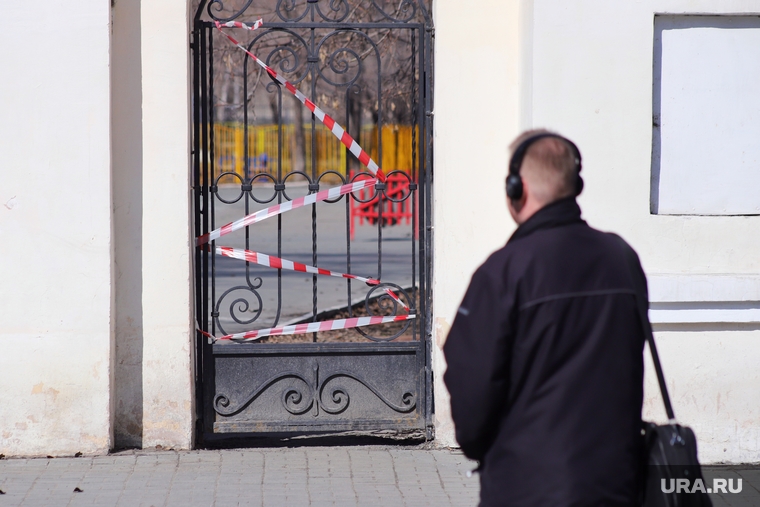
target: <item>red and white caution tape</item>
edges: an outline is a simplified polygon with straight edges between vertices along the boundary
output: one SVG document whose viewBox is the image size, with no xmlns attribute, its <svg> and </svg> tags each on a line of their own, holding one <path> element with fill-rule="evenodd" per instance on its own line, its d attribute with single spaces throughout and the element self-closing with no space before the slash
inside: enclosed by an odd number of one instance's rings
<svg viewBox="0 0 760 507">
<path fill-rule="evenodd" d="M 385 175 L 381 169 L 377 164 L 345 130 L 333 119 L 323 111 L 291 84 L 265 63 L 259 59 L 236 40 L 221 29 L 224 25 L 216 21 L 216 27 L 234 44 L 242 50 L 269 74 L 272 78 L 276 80 L 281 84 L 312 112 L 341 142 L 380 181 L 385 181 Z M 259 19 L 252 29 L 256 29 L 262 25 L 263 21 Z"/>
<path fill-rule="evenodd" d="M 334 187 L 278 204 L 248 215 L 238 220 L 225 225 L 201 236 L 197 237 L 197 245 L 201 246 L 220 237 L 276 215 L 318 202 L 339 197 L 345 194 L 354 192 L 374 185 L 377 181 L 373 179 L 362 179 L 338 187 Z"/>
<path fill-rule="evenodd" d="M 250 262 L 260 265 L 278 269 L 284 269 L 299 272 L 309 273 L 356 280 L 361 281 L 373 286 L 381 283 L 379 280 L 355 275 L 337 272 L 284 259 L 253 251 L 228 247 L 216 247 L 216 253 L 220 255 Z M 409 307 L 389 288 L 385 287 L 383 291 L 408 311 Z"/>
<path fill-rule="evenodd" d="M 383 289 L 385 293 L 389 295 L 392 299 L 398 303 L 407 311 L 409 311 L 409 309 L 408 305 L 403 302 L 391 289 L 387 287 Z"/>
<path fill-rule="evenodd" d="M 216 22 L 217 29 L 221 26 L 229 28 L 239 28 L 246 29 L 252 31 L 257 29 L 263 25 L 263 19 L 259 18 L 253 25 L 248 25 L 242 22 L 230 21 L 224 23 Z"/>
<path fill-rule="evenodd" d="M 275 336 L 301 334 L 305 334 L 317 332 L 353 328 L 411 320 L 416 318 L 415 314 L 399 316 L 382 316 L 360 317 L 327 321 L 307 323 L 251 331 L 222 336 L 216 340 L 252 341 L 269 336 Z"/>
<path fill-rule="evenodd" d="M 228 247 L 216 247 L 217 254 L 246 261 L 273 268 L 284 269 L 294 271 L 358 280 L 366 283 L 370 285 L 377 285 L 381 282 L 375 279 L 363 277 L 356 275 L 341 273 L 328 270 L 284 259 L 253 251 Z"/>
<path fill-rule="evenodd" d="M 196 319 L 195 325 L 195 329 L 204 336 L 214 341 L 217 339 L 217 338 L 207 332 L 202 330 L 197 320 Z"/>
<path fill-rule="evenodd" d="M 252 31 L 262 26 L 264 20 L 260 19 L 251 26 L 239 22 L 215 23 L 217 29 L 258 64 L 274 79 L 281 84 L 312 112 L 371 173 L 381 182 L 385 181 L 385 175 L 380 167 L 342 127 L 291 84 L 265 63 L 259 59 L 236 40 L 223 31 L 222 27 L 247 29 Z M 361 190 L 375 184 L 376 180 L 367 179 L 328 189 L 264 209 L 198 237 L 197 246 L 204 245 L 225 235 L 276 215 L 328 199 L 334 199 L 345 194 Z M 347 329 L 416 319 L 416 314 L 400 316 L 382 316 L 363 317 L 299 324 L 238 333 L 217 338 L 195 326 L 199 332 L 215 341 L 220 340 L 251 341 L 270 336 L 301 334 L 342 329 Z M 217 253 L 230 257 L 236 258 L 275 268 L 354 279 L 373 285 L 380 284 L 379 280 L 334 272 L 246 250 L 218 247 Z M 408 310 L 408 306 L 394 293 L 389 289 L 385 288 L 386 293 Z"/>
</svg>

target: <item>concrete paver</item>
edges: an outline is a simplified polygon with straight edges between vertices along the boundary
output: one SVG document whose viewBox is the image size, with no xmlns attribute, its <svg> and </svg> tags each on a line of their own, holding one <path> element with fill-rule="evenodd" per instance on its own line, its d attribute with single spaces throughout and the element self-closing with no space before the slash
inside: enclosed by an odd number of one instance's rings
<svg viewBox="0 0 760 507">
<path fill-rule="evenodd" d="M 480 486 L 476 477 L 467 478 L 465 473 L 475 465 L 457 451 L 356 446 L 352 447 L 269 448 L 261 449 L 143 452 L 108 456 L 44 459 L 7 459 L 0 462 L 0 506 L 56 507 L 97 506 L 153 506 L 181 507 L 212 506 L 413 506 L 434 505 L 438 507 L 476 505 Z M 441 481 L 446 476 L 448 484 Z"/>
<path fill-rule="evenodd" d="M 249 449 L 185 451 L 131 451 L 108 456 L 44 459 L 3 459 L 0 464 L 0 507 L 76 507 L 80 506 L 121 507 L 271 506 L 275 507 L 302 506 L 474 506 L 478 503 L 479 483 L 478 476 L 466 477 L 475 464 L 464 457 L 459 450 L 371 446 L 342 446 L 334 447 L 259 448 Z M 711 494 L 715 507 L 760 506 L 760 466 L 705 466 L 704 471 L 707 486 L 716 478 L 732 479 L 735 487 L 742 478 L 742 493 Z"/>
</svg>

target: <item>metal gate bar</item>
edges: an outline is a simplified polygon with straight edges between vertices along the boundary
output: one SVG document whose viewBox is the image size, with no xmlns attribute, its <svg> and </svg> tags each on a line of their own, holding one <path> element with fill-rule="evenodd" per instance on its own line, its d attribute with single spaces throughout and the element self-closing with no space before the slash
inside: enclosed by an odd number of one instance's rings
<svg viewBox="0 0 760 507">
<path fill-rule="evenodd" d="M 255 53 L 257 42 L 271 33 L 301 40 L 306 51 L 307 71 L 295 85 L 309 77 L 310 98 L 317 102 L 319 78 L 334 85 L 317 65 L 341 52 L 359 55 L 347 45 L 334 51 L 330 57 L 319 52 L 328 37 L 348 35 L 366 38 L 377 53 L 377 157 L 382 166 L 383 94 L 380 53 L 369 33 L 407 33 L 411 65 L 410 120 L 412 124 L 412 158 L 416 163 L 409 169 L 410 189 L 405 198 L 412 202 L 412 230 L 419 231 L 419 242 L 413 235 L 410 241 L 411 289 L 391 283 L 383 284 L 398 292 L 418 316 L 402 329 L 356 331 L 359 343 L 323 343 L 316 332 L 309 343 L 281 343 L 211 344 L 197 332 L 196 379 L 199 413 L 198 437 L 201 442 L 232 436 L 332 432 L 390 430 L 432 438 L 431 307 L 431 232 L 432 134 L 431 53 L 433 30 L 427 8 L 422 0 L 403 0 L 394 11 L 383 10 L 387 2 L 376 0 L 307 1 L 300 16 L 292 18 L 296 3 L 272 0 L 278 20 L 265 20 L 265 26 L 250 37 L 247 47 Z M 226 12 L 221 0 L 201 0 L 195 15 L 193 37 L 193 169 L 196 235 L 201 235 L 221 225 L 219 217 L 239 202 L 246 215 L 266 202 L 292 200 L 293 176 L 306 180 L 308 192 L 317 192 L 328 174 L 344 178 L 334 171 L 320 173 L 317 167 L 315 116 L 311 115 L 310 173 L 293 171 L 283 175 L 282 164 L 283 92 L 275 83 L 266 84 L 266 91 L 276 95 L 278 135 L 277 176 L 250 168 L 249 123 L 249 71 L 247 59 L 243 60 L 243 80 L 244 176 L 234 173 L 217 174 L 213 123 L 217 122 L 213 20 L 245 19 L 256 14 L 250 0 L 237 12 Z M 217 291 L 218 279 L 232 268 L 214 257 L 209 251 L 198 248 L 195 253 L 196 320 L 201 329 L 224 333 L 233 325 L 266 327 L 281 322 L 284 295 L 293 296 L 284 288 L 282 270 L 276 273 L 276 310 L 269 325 L 260 320 L 264 304 L 258 290 L 263 284 L 261 272 L 246 262 L 237 269 L 245 284 Z M 319 312 L 317 275 L 312 276 L 310 321 L 323 320 L 330 311 L 357 312 L 389 311 L 388 302 L 367 292 L 362 306 L 353 302 L 359 289 L 346 279 L 346 308 Z M 354 82 L 335 84 L 345 92 L 345 129 L 352 129 L 352 97 L 363 89 Z M 382 205 L 378 206 L 377 277 L 382 280 L 385 256 Z M 318 205 L 311 208 L 311 264 L 318 267 Z M 348 194 L 345 201 L 346 273 L 353 271 Z M 372 19 L 354 23 L 346 21 L 349 7 L 362 4 Z M 282 257 L 284 240 L 291 238 L 283 227 L 283 215 L 277 215 L 276 256 Z M 238 178 L 240 196 L 235 200 L 221 196 L 225 181 Z M 223 316 L 225 298 L 235 290 L 249 291 L 254 300 L 235 299 Z M 290 51 L 296 70 L 299 56 L 287 43 L 277 51 Z M 268 200 L 260 195 L 263 181 L 272 193 Z M 244 233 L 245 249 L 249 248 L 252 237 L 250 227 Z M 256 315 L 246 319 L 237 318 L 241 308 Z M 382 200 L 388 198 L 381 183 L 375 187 Z M 346 176 L 353 163 L 350 154 L 346 158 Z M 316 32 L 331 30 L 318 41 Z"/>
</svg>

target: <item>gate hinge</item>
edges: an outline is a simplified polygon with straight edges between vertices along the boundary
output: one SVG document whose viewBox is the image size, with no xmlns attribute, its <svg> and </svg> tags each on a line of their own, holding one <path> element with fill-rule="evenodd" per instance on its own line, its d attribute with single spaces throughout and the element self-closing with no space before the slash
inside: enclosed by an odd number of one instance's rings
<svg viewBox="0 0 760 507">
<path fill-rule="evenodd" d="M 434 111 L 426 111 L 426 113 L 425 113 L 427 117 L 431 117 L 431 119 L 434 115 Z"/>
</svg>

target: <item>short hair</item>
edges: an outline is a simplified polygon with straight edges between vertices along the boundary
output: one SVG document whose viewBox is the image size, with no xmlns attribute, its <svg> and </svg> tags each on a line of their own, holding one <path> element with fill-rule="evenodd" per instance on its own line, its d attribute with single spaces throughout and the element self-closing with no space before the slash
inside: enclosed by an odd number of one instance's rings
<svg viewBox="0 0 760 507">
<path fill-rule="evenodd" d="M 525 153 L 520 170 L 520 176 L 526 180 L 535 198 L 544 204 L 552 202 L 575 194 L 577 177 L 576 157 L 574 151 L 568 143 L 559 137 L 544 137 L 531 144 Z M 512 155 L 519 145 L 528 138 L 542 134 L 560 135 L 546 129 L 533 129 L 521 133 L 510 145 L 510 154 Z"/>
</svg>

